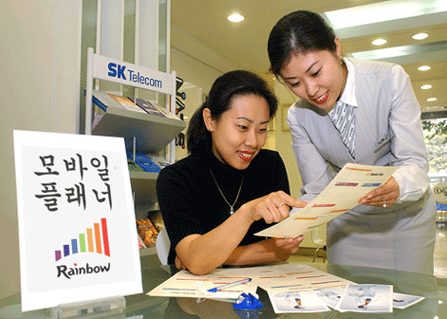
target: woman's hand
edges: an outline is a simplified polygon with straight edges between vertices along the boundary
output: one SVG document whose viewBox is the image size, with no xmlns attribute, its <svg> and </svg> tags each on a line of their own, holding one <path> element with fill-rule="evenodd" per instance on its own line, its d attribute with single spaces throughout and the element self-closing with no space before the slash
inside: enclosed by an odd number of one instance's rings
<svg viewBox="0 0 447 319">
<path fill-rule="evenodd" d="M 176 256 L 175 259 L 175 265 L 177 269 L 187 270 L 186 266 L 182 263 L 178 256 Z"/>
<path fill-rule="evenodd" d="M 295 238 L 270 238 L 265 241 L 270 248 L 267 249 L 273 253 L 274 259 L 268 261 L 273 262 L 285 261 L 289 258 L 291 254 L 295 253 L 298 249 L 300 244 L 304 238 L 302 235 Z"/>
<path fill-rule="evenodd" d="M 396 180 L 391 176 L 388 181 L 384 184 L 369 193 L 359 201 L 359 204 L 362 205 L 376 206 L 387 207 L 392 206 L 396 201 L 400 194 L 398 182 L 397 184 Z"/>
<path fill-rule="evenodd" d="M 299 248 L 300 243 L 303 241 L 304 237 L 305 236 L 301 235 L 294 238 L 271 238 L 272 242 L 279 248 L 287 251 L 291 254 L 295 253 Z"/>
<path fill-rule="evenodd" d="M 264 219 L 266 223 L 271 224 L 269 223 L 279 222 L 289 216 L 290 207 L 303 207 L 307 204 L 294 198 L 282 191 L 278 191 L 269 194 L 265 196 L 249 202 L 245 204 L 251 215 L 251 217 L 254 221 Z"/>
</svg>

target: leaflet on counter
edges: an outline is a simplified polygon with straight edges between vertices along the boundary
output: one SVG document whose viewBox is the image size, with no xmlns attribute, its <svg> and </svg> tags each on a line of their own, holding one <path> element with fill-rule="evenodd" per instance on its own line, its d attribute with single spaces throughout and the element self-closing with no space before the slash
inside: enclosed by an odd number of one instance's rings
<svg viewBox="0 0 447 319">
<path fill-rule="evenodd" d="M 373 166 L 347 163 L 333 179 L 329 185 L 313 200 L 305 207 L 301 209 L 297 208 L 292 209 L 288 218 L 275 225 L 255 234 L 256 236 L 271 237 L 294 238 L 330 221 L 358 205 L 359 200 L 369 192 L 385 183 L 390 178 L 397 168 L 388 166 Z"/>
<path fill-rule="evenodd" d="M 188 297 L 218 299 L 236 299 L 241 293 L 250 293 L 255 294 L 257 287 L 259 287 L 274 294 L 295 292 L 309 290 L 328 288 L 344 287 L 352 282 L 323 271 L 318 270 L 308 265 L 298 264 L 280 264 L 280 265 L 240 268 L 218 268 L 206 275 L 200 276 L 196 276 L 185 270 L 180 271 L 148 293 L 149 296 L 182 297 Z M 244 279 L 249 277 L 251 280 L 242 284 L 226 288 L 213 293 L 214 288 L 221 287 Z"/>
</svg>

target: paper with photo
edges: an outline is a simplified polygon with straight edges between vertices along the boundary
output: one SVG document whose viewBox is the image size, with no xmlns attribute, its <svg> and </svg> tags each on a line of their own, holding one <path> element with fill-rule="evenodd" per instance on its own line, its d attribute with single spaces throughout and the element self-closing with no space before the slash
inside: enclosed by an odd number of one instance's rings
<svg viewBox="0 0 447 319">
<path fill-rule="evenodd" d="M 360 285 L 353 285 L 347 285 L 335 309 L 341 312 L 345 312 L 349 311 L 353 312 L 376 313 L 391 313 L 393 309 L 392 298 L 393 290 L 393 286 L 387 285 L 364 284 Z"/>
<path fill-rule="evenodd" d="M 305 313 L 320 312 L 331 311 L 318 296 L 314 291 L 310 290 L 305 291 L 299 291 L 279 293 L 274 293 L 268 292 L 269 297 L 273 308 L 276 313 Z"/>
<path fill-rule="evenodd" d="M 417 303 L 425 299 L 425 297 L 416 296 L 412 295 L 397 293 L 393 293 L 393 307 L 396 308 L 400 309 L 404 309 Z"/>
<path fill-rule="evenodd" d="M 294 238 L 330 221 L 358 205 L 359 200 L 369 192 L 383 184 L 392 176 L 397 167 L 383 166 L 375 166 L 347 163 L 326 188 L 318 196 L 302 209 L 292 209 L 288 218 L 254 235 L 271 237 Z"/>
<path fill-rule="evenodd" d="M 341 298 L 341 296 L 344 290 L 344 287 L 336 287 L 334 288 L 327 288 L 314 290 L 315 292 L 326 305 L 332 308 L 335 308 Z"/>
<path fill-rule="evenodd" d="M 309 290 L 327 288 L 344 287 L 348 284 L 354 284 L 352 282 L 328 273 L 316 269 L 308 265 L 302 264 L 285 264 L 266 267 L 264 267 L 257 280 L 258 286 L 272 293 L 287 292 Z"/>
</svg>

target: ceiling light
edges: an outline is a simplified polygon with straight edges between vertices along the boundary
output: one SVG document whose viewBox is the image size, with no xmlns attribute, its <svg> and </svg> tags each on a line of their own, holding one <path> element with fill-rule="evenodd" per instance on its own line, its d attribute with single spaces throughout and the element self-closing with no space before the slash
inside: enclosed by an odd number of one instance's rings
<svg viewBox="0 0 447 319">
<path fill-rule="evenodd" d="M 419 33 L 412 36 L 412 39 L 417 40 L 422 40 L 428 37 L 428 34 L 424 32 L 420 33 Z"/>
<path fill-rule="evenodd" d="M 414 0 L 390 0 L 388 1 L 381 1 L 377 3 L 338 10 L 326 12 L 325 13 L 331 24 L 335 30 L 352 27 L 390 21 L 398 21 L 407 18 L 416 17 L 420 17 L 425 14 L 432 14 L 444 12 L 447 10 L 447 5 L 445 0 L 432 0 L 428 1 Z"/>
<path fill-rule="evenodd" d="M 230 15 L 226 18 L 230 21 L 236 23 L 243 21 L 246 18 L 238 13 L 234 13 Z"/>
<path fill-rule="evenodd" d="M 427 98 L 426 101 L 428 102 L 432 102 L 437 101 L 437 98 L 433 97 L 429 98 Z"/>
<path fill-rule="evenodd" d="M 427 65 L 425 65 L 418 67 L 418 70 L 421 71 L 427 71 L 431 69 L 431 67 Z"/>
<path fill-rule="evenodd" d="M 378 46 L 379 46 L 383 45 L 387 43 L 387 40 L 383 39 L 377 39 L 373 41 L 372 40 L 372 44 Z"/>
<path fill-rule="evenodd" d="M 431 89 L 432 87 L 432 85 L 428 84 L 424 85 L 423 84 L 420 88 L 424 90 Z"/>
</svg>

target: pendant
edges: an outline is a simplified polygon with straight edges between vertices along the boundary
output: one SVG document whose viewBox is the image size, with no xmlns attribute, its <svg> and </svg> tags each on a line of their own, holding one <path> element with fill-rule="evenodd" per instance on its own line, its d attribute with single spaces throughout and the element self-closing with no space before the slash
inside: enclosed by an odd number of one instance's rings
<svg viewBox="0 0 447 319">
<path fill-rule="evenodd" d="M 232 206 L 230 210 L 230 214 L 231 216 L 234 212 L 234 210 Z"/>
</svg>

